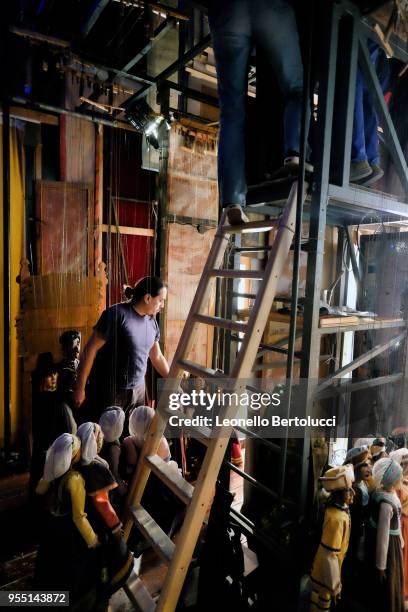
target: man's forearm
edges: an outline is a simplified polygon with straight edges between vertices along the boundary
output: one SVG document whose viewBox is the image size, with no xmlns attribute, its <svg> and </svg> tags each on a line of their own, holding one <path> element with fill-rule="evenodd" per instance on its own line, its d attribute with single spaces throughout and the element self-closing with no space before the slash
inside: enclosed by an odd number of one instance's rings
<svg viewBox="0 0 408 612">
<path fill-rule="evenodd" d="M 169 371 L 169 366 L 166 358 L 162 355 L 156 359 L 153 363 L 153 365 L 157 372 L 164 378 L 168 377 Z"/>
</svg>

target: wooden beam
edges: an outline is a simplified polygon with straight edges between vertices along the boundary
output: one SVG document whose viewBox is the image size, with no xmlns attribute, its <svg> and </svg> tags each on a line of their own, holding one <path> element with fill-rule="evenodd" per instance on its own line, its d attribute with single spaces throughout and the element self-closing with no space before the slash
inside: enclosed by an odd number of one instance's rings
<svg viewBox="0 0 408 612">
<path fill-rule="evenodd" d="M 370 350 L 356 358 L 348 364 L 339 369 L 333 374 L 321 383 L 320 383 L 316 389 L 316 394 L 320 393 L 324 389 L 331 385 L 336 380 L 342 378 L 345 374 L 349 373 L 375 357 L 402 340 L 406 335 L 405 329 L 402 333 L 383 344 L 375 346 Z"/>
<path fill-rule="evenodd" d="M 101 224 L 99 227 L 101 232 L 106 232 L 117 233 L 125 235 L 143 236 L 154 237 L 155 233 L 153 229 L 136 227 L 124 226 L 110 226 L 106 224 Z"/>
<path fill-rule="evenodd" d="M 10 106 L 10 116 L 14 118 L 39 123 L 58 126 L 59 120 L 57 116 L 44 113 L 30 109 L 14 106 Z"/>
</svg>

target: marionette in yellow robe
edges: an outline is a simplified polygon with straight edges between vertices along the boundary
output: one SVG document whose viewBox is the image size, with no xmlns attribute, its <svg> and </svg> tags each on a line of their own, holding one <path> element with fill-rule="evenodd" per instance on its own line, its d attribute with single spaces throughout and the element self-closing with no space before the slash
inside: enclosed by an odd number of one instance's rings
<svg viewBox="0 0 408 612">
<path fill-rule="evenodd" d="M 311 574 L 312 591 L 311 598 L 311 612 L 317 612 L 323 610 L 330 610 L 332 605 L 340 598 L 342 586 L 341 577 L 342 564 L 348 549 L 351 524 L 349 506 L 352 502 L 354 494 L 352 487 L 354 479 L 354 473 L 351 464 L 330 469 L 319 479 L 326 491 L 330 493 L 325 513 L 321 540 L 313 564 Z"/>
</svg>

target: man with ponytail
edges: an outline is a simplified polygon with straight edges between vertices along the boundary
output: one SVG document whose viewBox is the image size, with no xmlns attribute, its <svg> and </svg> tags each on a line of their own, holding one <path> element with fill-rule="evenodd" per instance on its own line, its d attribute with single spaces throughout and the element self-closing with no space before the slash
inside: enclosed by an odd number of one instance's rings
<svg viewBox="0 0 408 612">
<path fill-rule="evenodd" d="M 136 283 L 134 287 L 127 287 L 125 293 L 128 301 L 116 304 L 106 309 L 94 327 L 94 331 L 83 352 L 77 378 L 74 400 L 77 407 L 84 405 L 79 414 L 80 420 L 97 420 L 105 408 L 112 405 L 121 406 L 127 413 L 136 406 L 145 404 L 145 377 L 148 360 L 162 377 L 168 376 L 169 366 L 159 346 L 160 334 L 156 316 L 163 308 L 167 295 L 167 289 L 163 281 L 156 277 L 145 277 Z"/>
</svg>

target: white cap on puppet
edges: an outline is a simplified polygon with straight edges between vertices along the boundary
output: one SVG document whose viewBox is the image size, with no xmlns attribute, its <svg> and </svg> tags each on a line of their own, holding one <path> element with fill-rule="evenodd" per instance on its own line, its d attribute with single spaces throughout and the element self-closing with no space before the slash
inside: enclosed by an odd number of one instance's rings
<svg viewBox="0 0 408 612">
<path fill-rule="evenodd" d="M 47 452 L 44 469 L 43 479 L 48 482 L 52 482 L 66 473 L 70 468 L 73 458 L 80 448 L 80 441 L 76 435 L 65 433 L 57 438 L 50 447 Z"/>
<path fill-rule="evenodd" d="M 375 463 L 372 471 L 372 475 L 377 485 L 387 488 L 394 486 L 402 477 L 402 468 L 396 461 L 389 457 L 384 458 L 380 459 Z"/>
<path fill-rule="evenodd" d="M 117 406 L 112 406 L 105 409 L 98 421 L 103 433 L 105 441 L 112 442 L 119 439 L 122 434 L 125 420 L 125 414 L 122 408 Z"/>
<path fill-rule="evenodd" d="M 408 458 L 408 449 L 406 448 L 401 448 L 390 452 L 389 457 L 390 458 L 392 459 L 400 465 L 401 465 L 402 461 L 404 458 Z"/>
<path fill-rule="evenodd" d="M 147 432 L 154 415 L 154 411 L 151 407 L 147 406 L 136 406 L 132 412 L 129 418 L 129 433 L 134 439 L 138 448 L 142 448 L 144 443 Z"/>
<path fill-rule="evenodd" d="M 97 445 L 97 434 L 100 429 L 99 425 L 95 423 L 91 422 L 86 422 L 81 424 L 77 431 L 77 435 L 81 442 L 81 464 L 86 465 L 90 464 L 96 457 L 98 452 Z"/>
</svg>

